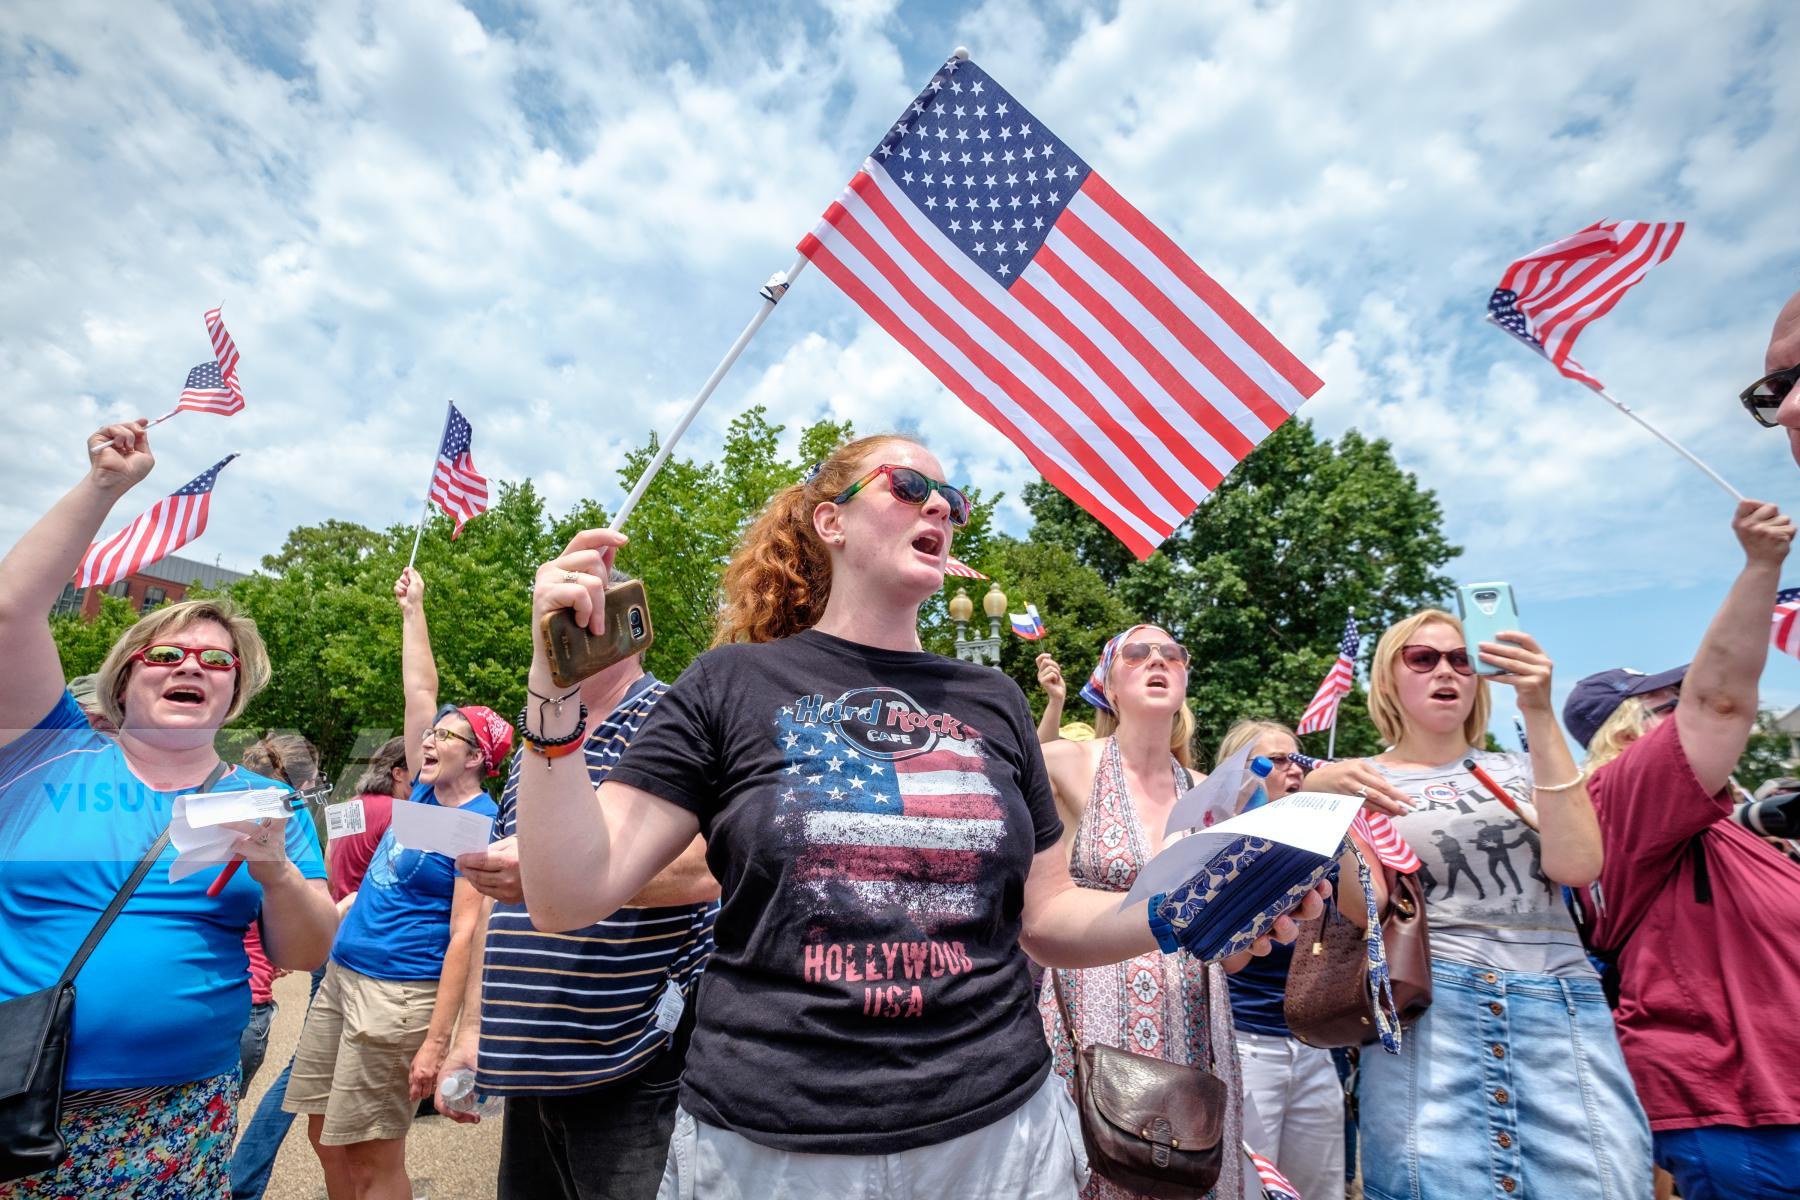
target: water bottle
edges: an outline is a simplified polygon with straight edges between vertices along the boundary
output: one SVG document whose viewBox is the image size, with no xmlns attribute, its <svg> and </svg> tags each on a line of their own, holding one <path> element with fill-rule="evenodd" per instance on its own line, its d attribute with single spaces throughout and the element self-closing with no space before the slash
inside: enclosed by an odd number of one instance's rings
<svg viewBox="0 0 1800 1200">
<path fill-rule="evenodd" d="M 464 1066 L 452 1072 L 444 1078 L 441 1084 L 442 1108 L 464 1115 L 473 1115 L 482 1119 L 499 1116 L 503 1109 L 503 1101 L 499 1096 L 487 1095 L 477 1096 L 475 1089 L 475 1073 Z"/>
<path fill-rule="evenodd" d="M 1273 763 L 1268 757 L 1258 755 L 1252 758 L 1247 765 L 1250 773 L 1244 781 L 1239 794 L 1238 812 L 1243 813 L 1260 807 L 1269 803 L 1269 797 L 1263 782 L 1273 771 Z"/>
</svg>

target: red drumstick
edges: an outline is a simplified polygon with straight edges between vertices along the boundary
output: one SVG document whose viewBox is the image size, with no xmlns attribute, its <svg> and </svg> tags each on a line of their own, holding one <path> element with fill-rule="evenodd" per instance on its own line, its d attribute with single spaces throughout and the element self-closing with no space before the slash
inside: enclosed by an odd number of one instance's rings
<svg viewBox="0 0 1800 1200">
<path fill-rule="evenodd" d="M 1463 765 L 1483 786 L 1491 794 L 1529 826 L 1535 830 L 1537 826 L 1521 807 L 1515 798 L 1471 758 L 1464 760 Z"/>
<path fill-rule="evenodd" d="M 223 867 L 213 882 L 208 887 L 206 894 L 209 898 L 215 898 L 220 895 L 225 887 L 245 860 L 240 857 L 235 857 Z"/>
</svg>

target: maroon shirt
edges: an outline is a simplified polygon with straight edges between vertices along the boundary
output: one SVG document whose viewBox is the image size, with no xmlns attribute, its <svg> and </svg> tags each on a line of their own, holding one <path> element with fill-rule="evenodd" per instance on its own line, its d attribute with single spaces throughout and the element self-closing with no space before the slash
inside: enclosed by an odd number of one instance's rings
<svg viewBox="0 0 1800 1200">
<path fill-rule="evenodd" d="M 358 797 L 363 803 L 366 828 L 363 833 L 338 837 L 330 841 L 327 852 L 328 886 L 333 900 L 337 901 L 358 890 L 377 846 L 390 824 L 394 797 L 384 793 L 363 793 Z"/>
<path fill-rule="evenodd" d="M 1698 781 L 1682 747 L 1672 718 L 1595 773 L 1589 785 L 1602 830 L 1605 857 L 1602 881 L 1606 910 L 1597 928 L 1600 946 L 1613 946 L 1623 937 L 1620 1004 L 1615 1012 L 1621 1045 L 1652 1129 L 1800 1124 L 1800 1072 L 1794 1071 L 1790 1023 L 1785 1019 L 1800 991 L 1800 957 L 1793 953 L 1794 930 L 1800 929 L 1800 867 L 1728 817 L 1734 802 L 1726 790 L 1709 795 Z M 1695 842 L 1703 844 L 1712 902 L 1699 904 L 1695 895 Z"/>
</svg>

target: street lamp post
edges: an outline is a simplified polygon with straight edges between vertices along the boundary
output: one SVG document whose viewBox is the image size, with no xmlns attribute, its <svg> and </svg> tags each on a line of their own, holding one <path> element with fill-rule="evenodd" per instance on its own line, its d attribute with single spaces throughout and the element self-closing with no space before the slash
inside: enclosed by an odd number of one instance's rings
<svg viewBox="0 0 1800 1200">
<path fill-rule="evenodd" d="M 965 588 L 960 587 L 949 603 L 949 611 L 956 628 L 955 641 L 955 656 L 964 661 L 995 667 L 999 667 L 1000 647 L 1000 621 L 1007 611 L 1007 599 L 997 583 L 991 583 L 989 591 L 983 597 L 982 608 L 989 621 L 989 635 L 985 638 L 969 638 L 967 626 L 974 616 L 974 605 Z"/>
</svg>

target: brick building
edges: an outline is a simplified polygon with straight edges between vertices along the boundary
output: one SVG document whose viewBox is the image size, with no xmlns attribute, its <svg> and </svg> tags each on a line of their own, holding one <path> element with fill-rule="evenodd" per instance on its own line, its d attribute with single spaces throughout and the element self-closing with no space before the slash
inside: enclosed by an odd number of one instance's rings
<svg viewBox="0 0 1800 1200">
<path fill-rule="evenodd" d="M 194 586 L 213 588 L 247 577 L 242 573 L 175 555 L 168 555 L 159 561 L 103 589 L 78 589 L 68 583 L 51 611 L 56 614 L 79 611 L 89 621 L 99 614 L 101 593 L 124 598 L 138 611 L 147 611 L 162 604 L 182 600 Z"/>
</svg>

